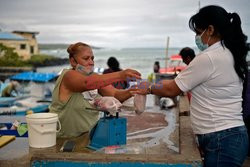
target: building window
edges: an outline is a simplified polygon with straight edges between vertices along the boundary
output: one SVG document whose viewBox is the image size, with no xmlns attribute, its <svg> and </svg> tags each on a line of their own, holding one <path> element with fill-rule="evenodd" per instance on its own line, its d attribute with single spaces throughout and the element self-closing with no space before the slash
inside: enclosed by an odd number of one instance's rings
<svg viewBox="0 0 250 167">
<path fill-rule="evenodd" d="M 24 50 L 25 48 L 26 50 L 26 44 L 21 44 L 20 47 L 20 49 Z"/>
<path fill-rule="evenodd" d="M 30 46 L 30 53 L 33 54 L 34 52 L 34 46 Z"/>
</svg>

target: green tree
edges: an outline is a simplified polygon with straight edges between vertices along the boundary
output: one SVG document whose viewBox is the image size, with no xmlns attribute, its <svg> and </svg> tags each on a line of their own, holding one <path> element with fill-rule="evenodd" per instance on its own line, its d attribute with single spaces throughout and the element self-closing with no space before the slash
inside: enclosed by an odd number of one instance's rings
<svg viewBox="0 0 250 167">
<path fill-rule="evenodd" d="M 56 65 L 57 63 L 61 64 L 66 62 L 64 60 L 53 56 L 42 54 L 32 55 L 30 59 L 28 60 L 22 60 L 22 59 L 14 50 L 14 48 L 11 48 L 4 45 L 0 43 L 0 66 L 12 66 L 16 67 L 29 66 L 37 67 L 41 66 L 45 66 Z M 67 62 L 68 64 L 68 61 Z"/>
<path fill-rule="evenodd" d="M 0 44 L 0 66 L 27 66 L 28 64 L 26 62 L 22 61 L 18 54 L 15 51 L 14 53 L 14 48 L 11 48 L 6 46 L 2 44 Z"/>
</svg>

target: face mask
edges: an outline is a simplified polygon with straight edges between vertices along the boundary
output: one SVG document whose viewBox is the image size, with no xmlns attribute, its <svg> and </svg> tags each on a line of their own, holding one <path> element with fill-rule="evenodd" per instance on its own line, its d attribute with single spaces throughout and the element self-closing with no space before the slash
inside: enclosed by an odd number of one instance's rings
<svg viewBox="0 0 250 167">
<path fill-rule="evenodd" d="M 204 33 L 206 30 L 204 30 L 201 35 L 196 35 L 195 38 L 195 42 L 198 48 L 202 51 L 208 48 L 209 47 L 208 44 L 204 44 L 202 41 L 202 38 L 201 38 Z M 209 42 L 210 38 L 210 36 L 208 40 Z"/>
<path fill-rule="evenodd" d="M 94 67 L 95 66 L 91 66 L 91 68 L 89 69 L 79 64 L 77 64 L 75 69 L 77 69 L 75 70 L 83 74 L 89 75 L 93 73 Z"/>
<path fill-rule="evenodd" d="M 73 57 L 73 58 L 77 64 L 75 70 L 83 74 L 88 75 L 92 74 L 94 70 L 94 66 L 89 67 L 91 68 L 86 68 L 86 67 L 82 65 L 77 63 L 76 59 Z"/>
</svg>

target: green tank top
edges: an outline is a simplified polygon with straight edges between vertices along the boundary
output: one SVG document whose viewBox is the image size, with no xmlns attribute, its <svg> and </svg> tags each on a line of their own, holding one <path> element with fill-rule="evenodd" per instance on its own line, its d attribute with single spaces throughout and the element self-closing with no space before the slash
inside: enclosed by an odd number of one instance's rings
<svg viewBox="0 0 250 167">
<path fill-rule="evenodd" d="M 99 112 L 86 108 L 94 108 L 84 97 L 81 93 L 72 93 L 72 94 L 68 100 L 68 101 L 64 102 L 60 101 L 59 98 L 59 88 L 62 81 L 64 75 L 68 70 L 65 69 L 61 74 L 57 80 L 53 91 L 52 98 L 52 102 L 50 106 L 50 112 L 58 114 L 59 120 L 61 124 L 61 129 L 59 133 L 56 135 L 59 137 L 76 137 L 81 135 L 82 133 L 90 131 L 96 124 L 99 119 Z"/>
</svg>

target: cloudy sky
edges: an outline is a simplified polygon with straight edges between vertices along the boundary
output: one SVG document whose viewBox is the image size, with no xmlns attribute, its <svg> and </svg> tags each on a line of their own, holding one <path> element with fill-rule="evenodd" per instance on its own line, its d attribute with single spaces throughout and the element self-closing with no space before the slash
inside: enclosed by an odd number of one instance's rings
<svg viewBox="0 0 250 167">
<path fill-rule="evenodd" d="M 0 0 L 0 28 L 4 31 L 22 30 L 27 31 L 37 31 L 41 33 L 37 36 L 39 43 L 71 43 L 81 41 L 88 43 L 95 46 L 114 48 L 135 47 L 165 47 L 166 43 L 166 38 L 170 36 L 170 47 L 174 47 L 195 46 L 194 39 L 194 33 L 189 29 L 188 24 L 189 18 L 198 11 L 199 0 L 42 0 L 38 1 L 32 0 Z M 250 0 L 200 0 L 200 7 L 212 4 L 222 5 L 228 12 L 237 12 L 241 17 L 243 30 L 250 38 Z"/>
</svg>

